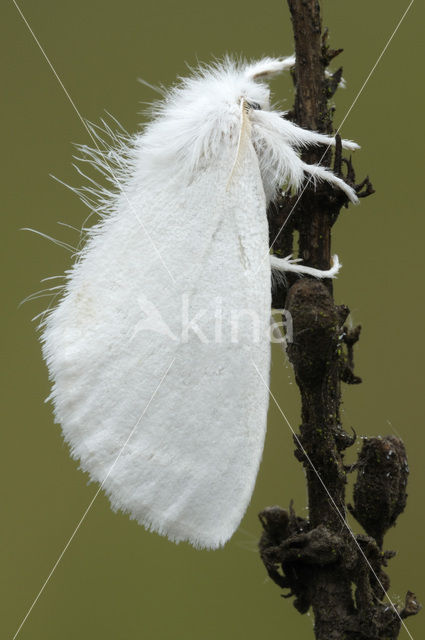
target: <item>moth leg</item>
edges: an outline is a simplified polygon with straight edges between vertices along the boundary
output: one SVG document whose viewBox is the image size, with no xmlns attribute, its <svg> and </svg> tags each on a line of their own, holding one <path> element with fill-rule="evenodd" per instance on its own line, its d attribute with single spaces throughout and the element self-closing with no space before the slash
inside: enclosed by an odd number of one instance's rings
<svg viewBox="0 0 425 640">
<path fill-rule="evenodd" d="M 348 185 L 345 181 L 335 175 L 329 170 L 319 165 L 313 164 L 309 164 L 302 162 L 302 165 L 304 172 L 310 174 L 313 178 L 313 180 L 322 180 L 342 190 L 347 196 L 351 202 L 358 205 L 359 200 L 354 189 Z"/>
<path fill-rule="evenodd" d="M 359 200 L 354 189 L 348 185 L 345 181 L 333 174 L 331 170 L 317 164 L 308 164 L 302 161 L 299 155 L 293 147 L 294 142 L 288 136 L 287 121 L 275 114 L 252 110 L 253 122 L 264 126 L 256 128 L 255 123 L 253 128 L 254 134 L 258 134 L 258 144 L 274 150 L 274 161 L 276 168 L 265 163 L 265 172 L 273 171 L 272 180 L 279 184 L 287 184 L 297 192 L 300 188 L 306 173 L 311 175 L 314 183 L 318 180 L 323 180 L 342 190 L 346 194 L 350 201 L 357 204 Z M 294 126 L 296 132 L 303 131 L 303 135 L 320 135 Z M 276 136 L 277 132 L 281 136 Z"/>
<path fill-rule="evenodd" d="M 300 275 L 310 275 L 317 278 L 334 278 L 338 273 L 342 265 L 339 261 L 338 256 L 334 255 L 332 259 L 332 265 L 330 269 L 326 270 L 322 270 L 307 266 L 298 264 L 300 259 L 293 260 L 291 255 L 284 258 L 280 258 L 271 254 L 270 259 L 271 269 L 280 272 L 289 272 L 296 273 Z"/>
<path fill-rule="evenodd" d="M 300 146 L 317 145 L 335 146 L 336 142 L 335 137 L 326 135 L 303 128 L 281 117 L 282 124 L 280 126 L 282 132 L 287 138 L 290 143 Z M 350 140 L 341 139 L 342 148 L 352 151 L 360 149 L 360 146 L 356 143 Z"/>
<path fill-rule="evenodd" d="M 285 114 L 269 111 L 255 111 L 251 116 L 254 123 L 256 122 L 264 127 L 272 128 L 274 132 L 278 131 L 283 138 L 287 142 L 292 146 L 299 147 L 306 147 L 310 145 L 318 145 L 335 146 L 336 142 L 335 137 L 302 128 L 281 116 Z M 355 151 L 361 147 L 353 141 L 343 139 L 341 142 L 343 148 L 351 151 Z"/>
</svg>

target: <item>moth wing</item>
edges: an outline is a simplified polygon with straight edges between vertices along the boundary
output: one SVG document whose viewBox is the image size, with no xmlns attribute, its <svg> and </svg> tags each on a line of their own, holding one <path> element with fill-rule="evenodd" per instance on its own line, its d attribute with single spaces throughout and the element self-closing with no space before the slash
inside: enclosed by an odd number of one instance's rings
<svg viewBox="0 0 425 640">
<path fill-rule="evenodd" d="M 215 548 L 225 543 L 238 526 L 251 497 L 263 449 L 269 395 L 255 367 L 267 380 L 269 372 L 270 275 L 265 199 L 253 144 L 247 144 L 228 185 L 234 159 L 230 151 L 216 165 L 207 167 L 183 191 L 177 183 L 158 190 L 127 189 L 127 196 L 119 196 L 115 213 L 95 229 L 83 253 L 70 272 L 65 296 L 46 320 L 43 336 L 43 351 L 50 371 L 55 417 L 74 456 L 95 481 L 102 483 L 114 509 L 121 509 L 143 525 L 176 541 L 187 540 L 197 547 Z"/>
</svg>

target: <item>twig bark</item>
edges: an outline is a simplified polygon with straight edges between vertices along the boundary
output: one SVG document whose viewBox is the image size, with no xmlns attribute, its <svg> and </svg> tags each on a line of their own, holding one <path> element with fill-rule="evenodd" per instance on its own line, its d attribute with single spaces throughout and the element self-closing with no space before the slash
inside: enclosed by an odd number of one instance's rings
<svg viewBox="0 0 425 640">
<path fill-rule="evenodd" d="M 288 346 L 287 353 L 293 365 L 302 401 L 302 423 L 297 437 L 295 454 L 305 468 L 308 487 L 309 520 L 297 517 L 291 504 L 289 512 L 276 507 L 266 509 L 259 515 L 264 531 L 260 544 L 261 557 L 271 578 L 282 588 L 290 590 L 285 597 L 295 596 L 294 605 L 302 614 L 312 607 L 315 618 L 315 635 L 318 640 L 394 640 L 398 637 L 403 618 L 418 612 L 420 607 L 413 593 L 408 592 L 404 609 L 392 606 L 384 597 L 390 582 L 383 569 L 394 553 L 382 551 L 384 534 L 404 508 L 406 500 L 407 464 L 403 441 L 393 437 L 365 439 L 357 464 L 349 470 L 344 464 L 344 450 L 357 439 L 343 431 L 340 417 L 341 381 L 352 385 L 362 381 L 354 372 L 353 346 L 359 339 L 360 327 L 350 331 L 343 325 L 349 313 L 347 306 L 335 306 L 330 280 L 324 283 L 306 278 L 289 282 L 290 289 L 279 288 L 274 297 L 274 306 L 284 307 L 292 314 L 293 340 Z M 342 51 L 328 47 L 326 31 L 322 33 L 319 2 L 315 0 L 288 0 L 294 31 L 296 59 L 294 78 L 296 93 L 292 117 L 302 127 L 331 134 L 333 111 L 328 102 L 337 89 L 342 73 L 340 68 L 331 76 L 324 74 L 329 62 Z M 346 201 L 345 196 L 323 183 L 315 188 L 307 188 L 299 201 L 286 197 L 275 203 L 270 216 L 270 236 L 275 252 L 287 255 L 292 252 L 294 230 L 299 231 L 299 254 L 305 263 L 323 269 L 329 268 L 331 253 L 331 229 Z M 342 158 L 341 145 L 337 145 L 332 169 L 355 187 L 359 196 L 365 197 L 374 192 L 368 177 L 356 186 L 354 169 L 350 159 Z M 358 472 L 352 512 L 367 534 L 353 535 L 346 525 L 345 476 L 356 468 Z M 331 166 L 331 152 L 322 148 L 303 153 L 303 160 Z M 286 227 L 275 239 L 283 223 Z"/>
</svg>

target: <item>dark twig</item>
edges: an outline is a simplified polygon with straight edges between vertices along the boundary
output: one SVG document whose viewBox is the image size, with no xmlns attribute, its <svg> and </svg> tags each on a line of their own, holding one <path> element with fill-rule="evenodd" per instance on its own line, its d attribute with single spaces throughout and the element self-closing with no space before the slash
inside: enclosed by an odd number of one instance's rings
<svg viewBox="0 0 425 640">
<path fill-rule="evenodd" d="M 293 604 L 301 614 L 311 607 L 315 617 L 315 637 L 319 640 L 394 640 L 398 637 L 403 619 L 418 612 L 420 607 L 414 595 L 408 591 L 404 608 L 392 606 L 386 601 L 389 579 L 384 569 L 395 552 L 382 550 L 384 536 L 406 505 L 407 462 L 403 442 L 393 436 L 365 439 L 357 464 L 347 467 L 344 463 L 344 450 L 353 444 L 355 438 L 344 431 L 340 418 L 341 383 L 358 384 L 362 380 L 354 373 L 354 346 L 359 340 L 360 326 L 349 330 L 345 324 L 349 311 L 345 305 L 335 306 L 330 281 L 321 282 L 307 278 L 295 281 L 288 278 L 287 287 L 280 286 L 274 294 L 274 305 L 286 308 L 292 316 L 293 340 L 288 344 L 287 353 L 293 366 L 302 401 L 302 422 L 299 435 L 295 437 L 295 455 L 305 468 L 308 487 L 309 520 L 297 517 L 291 504 L 289 512 L 278 507 L 265 509 L 259 516 L 264 530 L 260 543 L 260 554 L 269 576 L 284 591 L 284 598 L 294 597 Z M 329 48 L 326 30 L 322 35 L 319 0 L 288 0 L 294 30 L 296 61 L 293 77 L 296 91 L 291 120 L 306 128 L 331 134 L 333 110 L 327 100 L 335 93 L 342 78 L 342 67 L 332 75 L 325 74 L 326 66 L 343 50 Z M 282 256 L 292 253 L 294 231 L 299 231 L 299 255 L 305 263 L 320 268 L 329 268 L 331 253 L 331 230 L 347 200 L 344 194 L 324 184 L 305 190 L 292 215 L 295 199 L 286 197 L 275 203 L 270 213 L 270 233 L 274 251 Z M 359 197 L 366 197 L 375 192 L 368 177 L 357 184 L 352 159 L 343 157 L 340 139 L 337 135 L 333 170 L 354 187 Z M 347 526 L 345 491 L 348 471 L 358 470 L 351 512 L 367 533 L 354 535 Z M 303 153 L 303 160 L 331 166 L 331 151 L 312 150 Z M 282 224 L 286 227 L 275 241 Z"/>
</svg>

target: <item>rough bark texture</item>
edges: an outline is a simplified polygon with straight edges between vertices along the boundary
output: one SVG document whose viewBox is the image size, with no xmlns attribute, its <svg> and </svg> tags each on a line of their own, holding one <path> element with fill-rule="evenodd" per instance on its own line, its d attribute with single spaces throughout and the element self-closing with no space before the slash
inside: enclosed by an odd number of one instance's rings
<svg viewBox="0 0 425 640">
<path fill-rule="evenodd" d="M 308 486 L 309 520 L 297 517 L 291 504 L 289 511 L 274 507 L 266 509 L 259 515 L 265 532 L 260 541 L 260 553 L 269 575 L 281 588 L 289 590 L 285 597 L 294 596 L 294 606 L 303 614 L 312 606 L 315 619 L 315 636 L 319 640 L 392 640 L 398 637 L 403 618 L 418 612 L 420 607 L 413 593 L 408 591 L 404 608 L 393 607 L 385 598 L 390 582 L 383 568 L 395 553 L 382 551 L 384 534 L 403 510 L 406 502 L 407 462 L 403 441 L 392 436 L 365 439 L 357 464 L 349 470 L 344 464 L 344 450 L 356 440 L 343 430 L 340 417 L 341 381 L 351 384 L 362 382 L 354 372 L 353 347 L 360 335 L 360 326 L 350 331 L 343 325 L 349 311 L 345 305 L 335 306 L 331 283 L 305 278 L 297 281 L 288 279 L 289 290 L 282 287 L 274 294 L 274 306 L 287 309 L 292 314 L 293 340 L 288 346 L 287 353 L 293 365 L 302 401 L 302 422 L 299 436 L 295 437 L 295 455 L 305 467 Z M 338 69 L 333 76 L 325 76 L 326 66 L 341 50 L 330 50 L 321 27 L 320 8 L 317 0 L 288 0 L 294 30 L 296 58 L 294 77 L 296 93 L 291 119 L 306 128 L 331 134 L 333 109 L 327 103 L 338 87 L 343 69 Z M 278 255 L 292 254 L 294 230 L 299 232 L 299 255 L 305 263 L 320 268 L 329 268 L 331 255 L 331 229 L 346 201 L 344 194 L 323 183 L 315 189 L 307 187 L 301 198 L 283 198 L 272 206 L 270 213 L 270 244 Z M 374 192 L 368 178 L 356 186 L 352 160 L 342 158 L 341 147 L 337 145 L 332 168 L 348 182 L 354 186 L 359 196 L 364 197 Z M 354 536 L 345 524 L 346 508 L 345 496 L 346 474 L 354 470 L 358 473 L 351 512 L 367 533 Z M 302 154 L 305 161 L 331 165 L 331 152 L 321 148 Z"/>
</svg>

